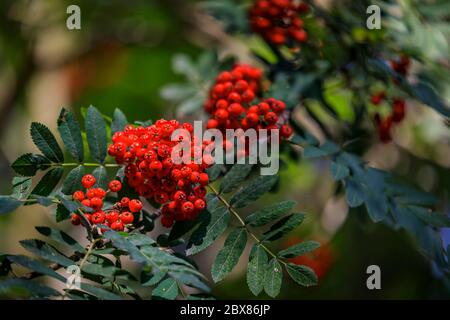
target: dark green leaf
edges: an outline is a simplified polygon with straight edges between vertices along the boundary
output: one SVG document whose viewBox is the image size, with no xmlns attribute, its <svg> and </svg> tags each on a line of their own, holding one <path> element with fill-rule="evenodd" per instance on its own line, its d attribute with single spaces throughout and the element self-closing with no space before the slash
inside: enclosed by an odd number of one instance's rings
<svg viewBox="0 0 450 320">
<path fill-rule="evenodd" d="M 247 276 L 246 278 L 248 286 L 251 292 L 256 296 L 260 294 L 264 287 L 264 279 L 266 272 L 267 265 L 268 259 L 266 252 L 260 245 L 254 244 L 251 251 L 249 258 L 249 262 L 247 272 Z"/>
<path fill-rule="evenodd" d="M 353 207 L 357 207 L 364 203 L 365 197 L 364 190 L 363 190 L 361 185 L 353 180 L 354 179 L 347 179 L 345 183 L 346 193 L 346 197 L 348 205 L 353 208 Z"/>
<path fill-rule="evenodd" d="M 47 158 L 56 163 L 61 163 L 64 161 L 64 157 L 62 151 L 59 146 L 54 136 L 48 128 L 44 125 L 39 123 L 33 122 L 31 125 L 30 133 L 33 141 L 38 148 Z"/>
<path fill-rule="evenodd" d="M 58 203 L 56 207 L 55 216 L 56 222 L 60 222 L 69 219 L 71 213 L 63 204 L 59 203 Z"/>
<path fill-rule="evenodd" d="M 227 193 L 238 187 L 243 182 L 250 172 L 253 166 L 252 164 L 235 164 L 227 173 L 222 180 L 220 187 L 220 193 Z"/>
<path fill-rule="evenodd" d="M 106 131 L 106 125 L 102 115 L 94 106 L 90 106 L 87 111 L 85 126 L 89 149 L 90 153 L 94 160 L 100 163 L 104 163 L 106 155 L 107 142 Z"/>
<path fill-rule="evenodd" d="M 55 241 L 60 244 L 69 246 L 72 250 L 77 251 L 81 253 L 85 252 L 85 251 L 84 247 L 80 245 L 77 241 L 70 236 L 64 232 L 59 230 L 54 229 L 44 226 L 37 226 L 36 229 L 39 233 L 54 240 Z"/>
<path fill-rule="evenodd" d="M 281 288 L 282 280 L 282 268 L 280 264 L 274 257 L 269 263 L 265 272 L 264 283 L 264 290 L 270 297 L 275 298 L 279 293 Z"/>
<path fill-rule="evenodd" d="M 34 254 L 44 259 L 61 265 L 67 267 L 74 264 L 74 262 L 62 254 L 54 248 L 46 243 L 40 240 L 35 239 L 23 240 L 19 242 L 25 249 Z"/>
<path fill-rule="evenodd" d="M 58 130 L 63 141 L 67 149 L 70 153 L 74 159 L 81 163 L 84 159 L 84 149 L 80 126 L 73 113 L 69 111 L 62 107 L 59 117 L 57 121 L 58 126 Z"/>
<path fill-rule="evenodd" d="M 412 92 L 417 99 L 431 107 L 443 115 L 448 118 L 450 117 L 450 109 L 448 105 L 444 101 L 444 100 L 439 97 L 434 88 L 433 88 L 428 84 L 423 82 L 419 82 L 418 84 L 412 86 Z"/>
<path fill-rule="evenodd" d="M 253 202 L 261 197 L 265 193 L 269 191 L 274 186 L 278 179 L 278 175 L 272 175 L 270 176 L 261 176 L 251 181 L 250 183 L 239 190 L 232 196 L 230 200 L 230 204 L 237 208 L 243 207 Z"/>
<path fill-rule="evenodd" d="M 349 168 L 337 162 L 334 162 L 334 160 L 331 164 L 331 171 L 334 179 L 337 181 L 341 180 L 349 176 L 350 172 Z"/>
<path fill-rule="evenodd" d="M 123 131 L 125 127 L 128 123 L 128 121 L 125 115 L 120 109 L 116 108 L 114 111 L 113 118 L 111 126 L 111 130 L 112 134 L 116 133 L 117 132 Z"/>
<path fill-rule="evenodd" d="M 59 182 L 62 177 L 63 173 L 64 170 L 60 167 L 55 167 L 47 172 L 42 178 L 39 182 L 34 188 L 31 193 L 33 195 L 44 196 L 48 196 L 55 188 Z"/>
<path fill-rule="evenodd" d="M 220 207 L 210 213 L 209 211 L 204 211 L 200 216 L 200 224 L 198 228 L 193 232 L 188 243 L 186 251 L 188 255 L 192 255 L 197 253 L 203 250 L 209 246 L 225 231 L 227 227 L 229 222 L 230 216 L 228 209 L 224 207 Z"/>
<path fill-rule="evenodd" d="M 320 243 L 315 241 L 305 241 L 300 243 L 299 243 L 292 246 L 279 252 L 278 254 L 280 257 L 287 258 L 293 258 L 297 256 L 300 256 L 315 250 L 316 249 L 320 247 Z"/>
<path fill-rule="evenodd" d="M 108 185 L 109 181 L 108 174 L 106 169 L 104 166 L 100 166 L 96 168 L 92 173 L 96 179 L 96 186 L 105 189 L 105 190 L 108 189 Z"/>
<path fill-rule="evenodd" d="M 26 256 L 21 255 L 17 255 L 15 256 L 8 256 L 8 260 L 14 263 L 40 274 L 52 277 L 60 281 L 65 283 L 66 282 L 66 278 L 65 278 L 50 268 L 43 264 L 37 261 L 33 260 Z"/>
<path fill-rule="evenodd" d="M 317 285 L 318 280 L 316 275 L 314 271 L 310 268 L 306 266 L 302 265 L 297 265 L 290 263 L 286 264 L 286 269 L 288 273 L 294 281 L 301 285 L 306 287 L 310 286 Z"/>
<path fill-rule="evenodd" d="M 144 263 L 147 261 L 146 257 L 142 254 L 136 246 L 116 232 L 112 231 L 107 231 L 104 235 L 105 238 L 112 240 L 114 245 L 119 249 L 123 250 L 129 253 L 130 257 L 130 258 L 139 263 Z"/>
<path fill-rule="evenodd" d="M 240 256 L 245 248 L 247 241 L 247 231 L 243 228 L 239 228 L 232 231 L 229 235 L 226 240 L 223 248 L 219 252 L 212 266 L 211 272 L 214 282 L 218 282 L 225 278 L 232 270 L 239 260 Z"/>
<path fill-rule="evenodd" d="M 152 272 L 143 270 L 141 273 L 141 282 L 142 286 L 153 286 L 160 282 L 166 275 L 168 273 L 159 271 L 153 274 Z"/>
<path fill-rule="evenodd" d="M 83 185 L 82 187 L 81 180 L 82 178 L 85 173 L 85 169 L 84 166 L 80 165 L 72 169 L 69 173 L 65 179 L 63 184 L 62 191 L 65 194 L 72 195 L 75 191 L 79 190 L 83 190 Z"/>
<path fill-rule="evenodd" d="M 21 156 L 13 162 L 11 166 L 15 172 L 23 176 L 34 176 L 39 169 L 44 170 L 48 168 L 50 164 L 50 160 L 40 155 L 28 153 Z"/>
<path fill-rule="evenodd" d="M 273 225 L 270 230 L 264 233 L 263 241 L 273 241 L 279 239 L 293 230 L 300 224 L 303 222 L 305 216 L 301 213 L 295 213 L 285 217 Z"/>
<path fill-rule="evenodd" d="M 13 211 L 23 204 L 23 202 L 11 196 L 4 196 L 0 195 L 0 215 L 3 214 L 5 214 Z"/>
<path fill-rule="evenodd" d="M 450 226 L 450 221 L 448 217 L 446 215 L 434 212 L 431 211 L 421 207 L 413 206 L 409 206 L 408 209 L 409 210 L 421 220 L 425 223 L 438 228 L 449 228 Z"/>
<path fill-rule="evenodd" d="M 287 201 L 283 201 L 269 206 L 265 208 L 259 210 L 246 217 L 245 222 L 254 227 L 259 227 L 270 223 L 274 221 L 279 218 L 293 208 L 297 203 L 296 201 L 289 200 Z"/>
<path fill-rule="evenodd" d="M 180 238 L 192 230 L 198 224 L 198 220 L 196 219 L 194 220 L 182 221 L 178 221 L 173 225 L 168 237 L 168 241 L 170 242 L 176 240 Z"/>
<path fill-rule="evenodd" d="M 196 276 L 192 274 L 183 272 L 174 271 L 170 271 L 168 276 L 170 276 L 181 283 L 182 283 L 190 287 L 196 288 L 204 292 L 209 292 L 210 288 L 202 281 Z"/>
<path fill-rule="evenodd" d="M 8 299 L 24 297 L 28 296 L 40 298 L 45 298 L 53 296 L 58 296 L 61 294 L 52 288 L 46 286 L 36 282 L 30 280 L 20 279 L 8 279 L 0 283 L 0 296 L 4 296 L 8 298 Z"/>
<path fill-rule="evenodd" d="M 122 300 L 122 298 L 121 297 L 102 288 L 97 287 L 86 283 L 81 283 L 80 286 L 81 289 L 93 295 L 102 300 Z"/>
<path fill-rule="evenodd" d="M 27 198 L 30 192 L 32 185 L 32 179 L 28 177 L 14 177 L 12 182 L 13 186 L 12 196 L 17 199 L 19 200 L 23 200 Z"/>
<path fill-rule="evenodd" d="M 210 183 L 211 182 L 215 181 L 220 175 L 222 171 L 223 167 L 223 165 L 221 164 L 214 164 L 213 166 L 205 170 L 208 175 Z"/>
<path fill-rule="evenodd" d="M 160 283 L 153 291 L 152 294 L 153 298 L 168 300 L 175 300 L 178 295 L 178 286 L 175 280 L 170 278 L 168 278 Z"/>
</svg>

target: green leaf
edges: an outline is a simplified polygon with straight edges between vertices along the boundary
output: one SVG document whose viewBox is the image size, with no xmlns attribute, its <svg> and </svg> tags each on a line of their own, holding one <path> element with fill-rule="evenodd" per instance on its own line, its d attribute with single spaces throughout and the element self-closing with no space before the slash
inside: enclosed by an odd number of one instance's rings
<svg viewBox="0 0 450 320">
<path fill-rule="evenodd" d="M 61 294 L 54 289 L 41 284 L 34 281 L 17 278 L 18 279 L 8 279 L 0 283 L 0 296 L 8 297 L 8 299 L 21 297 L 28 296 L 39 298 L 45 298 L 53 296 L 58 296 Z"/>
<path fill-rule="evenodd" d="M 32 179 L 28 177 L 14 177 L 12 181 L 13 187 L 12 196 L 17 199 L 19 200 L 23 200 L 27 198 L 30 192 L 32 185 Z"/>
<path fill-rule="evenodd" d="M 198 220 L 196 219 L 194 220 L 182 221 L 178 221 L 174 223 L 169 234 L 168 239 L 169 242 L 176 240 L 180 238 L 192 230 L 198 224 Z"/>
<path fill-rule="evenodd" d="M 439 213 L 433 212 L 424 208 L 415 206 L 409 206 L 408 209 L 410 211 L 421 220 L 425 223 L 434 227 L 439 228 L 449 228 L 450 226 L 450 221 L 448 217 L 448 216 Z"/>
<path fill-rule="evenodd" d="M 54 136 L 51 132 L 45 125 L 35 122 L 34 121 L 31 125 L 30 133 L 33 141 L 38 148 L 47 158 L 56 163 L 60 163 L 64 162 L 64 157 L 62 151 L 59 146 Z"/>
<path fill-rule="evenodd" d="M 226 240 L 223 248 L 219 252 L 212 266 L 211 272 L 214 282 L 218 282 L 225 278 L 232 270 L 239 260 L 240 256 L 245 248 L 247 241 L 247 231 L 243 228 L 239 228 L 232 231 L 229 235 Z"/>
<path fill-rule="evenodd" d="M 44 259 L 61 265 L 67 267 L 74 264 L 74 262 L 62 254 L 54 248 L 48 244 L 40 240 L 35 239 L 23 240 L 19 242 L 25 249 L 34 254 Z"/>
<path fill-rule="evenodd" d="M 305 215 L 302 213 L 295 213 L 281 219 L 270 228 L 270 230 L 264 233 L 263 241 L 273 241 L 279 239 L 293 230 L 299 225 L 303 222 Z"/>
<path fill-rule="evenodd" d="M 258 210 L 250 215 L 246 217 L 245 222 L 251 226 L 256 227 L 260 227 L 270 223 L 279 218 L 290 210 L 297 205 L 297 201 L 287 200 L 289 201 L 284 201 L 274 204 L 262 209 Z"/>
<path fill-rule="evenodd" d="M 306 241 L 299 243 L 292 246 L 279 252 L 278 254 L 280 257 L 287 258 L 292 258 L 303 255 L 307 253 L 311 252 L 320 247 L 320 243 L 315 241 Z"/>
<path fill-rule="evenodd" d="M 130 258 L 135 261 L 139 263 L 146 263 L 147 259 L 146 258 L 139 250 L 136 246 L 116 232 L 112 231 L 107 231 L 104 235 L 105 238 L 109 239 L 113 242 L 114 246 L 129 253 Z"/>
<path fill-rule="evenodd" d="M 265 193 L 269 191 L 274 186 L 278 179 L 278 175 L 273 175 L 269 176 L 261 176 L 251 181 L 250 183 L 239 190 L 232 196 L 230 200 L 230 204 L 236 208 L 240 208 L 245 206 L 255 201 L 261 197 Z"/>
<path fill-rule="evenodd" d="M 33 260 L 26 256 L 21 255 L 11 256 L 13 255 L 9 256 L 8 255 L 8 260 L 13 263 L 20 265 L 28 269 L 43 275 L 49 276 L 54 278 L 60 281 L 65 283 L 66 282 L 66 278 L 65 278 L 50 268 L 43 264 L 37 261 Z"/>
<path fill-rule="evenodd" d="M 249 258 L 249 262 L 247 270 L 247 276 L 246 278 L 248 286 L 251 292 L 256 296 L 260 294 L 264 287 L 264 280 L 268 259 L 266 252 L 260 245 L 254 244 L 251 251 Z"/>
<path fill-rule="evenodd" d="M 63 204 L 59 203 L 56 205 L 55 217 L 56 222 L 60 222 L 69 219 L 71 213 Z"/>
<path fill-rule="evenodd" d="M 206 170 L 207 175 L 208 173 L 209 181 L 212 182 L 216 180 L 217 180 L 222 172 L 223 166 L 222 164 L 214 164 L 214 165 L 207 169 Z"/>
<path fill-rule="evenodd" d="M 316 275 L 314 271 L 310 268 L 306 266 L 302 265 L 297 265 L 290 263 L 286 264 L 286 269 L 291 278 L 300 285 L 308 287 L 310 286 L 317 285 L 318 280 Z"/>
<path fill-rule="evenodd" d="M 211 212 L 205 211 L 200 214 L 200 224 L 198 228 L 193 232 L 188 243 L 186 253 L 187 251 L 187 255 L 192 255 L 197 253 L 205 249 L 213 243 L 226 229 L 228 225 L 230 218 L 230 214 L 227 208 L 223 207 L 220 207 L 215 210 Z"/>
<path fill-rule="evenodd" d="M 0 215 L 3 214 L 5 214 L 13 211 L 19 207 L 23 204 L 23 202 L 11 196 L 6 196 L 0 195 Z"/>
<path fill-rule="evenodd" d="M 251 164 L 235 164 L 227 173 L 222 180 L 220 187 L 220 193 L 227 193 L 238 187 L 245 179 L 249 174 L 254 165 Z"/>
<path fill-rule="evenodd" d="M 331 172 L 334 179 L 334 180 L 338 181 L 348 177 L 350 175 L 350 171 L 349 168 L 337 162 L 334 162 L 334 160 L 331 164 Z"/>
<path fill-rule="evenodd" d="M 39 182 L 34 188 L 31 193 L 33 195 L 44 196 L 48 196 L 55 188 L 59 182 L 62 177 L 63 173 L 64 170 L 60 167 L 55 167 L 47 172 L 42 178 Z"/>
<path fill-rule="evenodd" d="M 58 130 L 63 141 L 67 149 L 74 159 L 81 163 L 84 159 L 84 149 L 80 126 L 73 113 L 69 111 L 62 107 L 58 120 L 57 119 Z"/>
<path fill-rule="evenodd" d="M 166 275 L 167 273 L 163 271 L 164 272 L 159 271 L 153 274 L 149 271 L 144 271 L 144 269 L 141 273 L 141 285 L 144 286 L 153 286 L 160 282 Z"/>
<path fill-rule="evenodd" d="M 74 239 L 66 233 L 62 231 L 54 229 L 44 226 L 39 226 L 35 227 L 38 232 L 43 235 L 50 238 L 60 244 L 63 245 L 69 246 L 72 250 L 77 251 L 81 253 L 85 252 L 85 250 L 83 246 L 82 246 Z"/>
<path fill-rule="evenodd" d="M 178 295 L 178 286 L 175 280 L 170 278 L 168 278 L 160 283 L 152 292 L 152 297 L 154 298 L 168 300 L 175 300 Z"/>
<path fill-rule="evenodd" d="M 62 189 L 62 193 L 69 195 L 72 195 L 75 191 L 79 190 L 83 190 L 83 187 L 81 183 L 81 180 L 85 173 L 85 169 L 84 166 L 80 165 L 72 169 L 67 176 L 64 181 Z"/>
<path fill-rule="evenodd" d="M 102 300 L 122 300 L 122 298 L 121 297 L 102 288 L 97 287 L 86 283 L 81 283 L 80 286 L 81 289 L 93 295 Z"/>
<path fill-rule="evenodd" d="M 117 132 L 123 131 L 125 127 L 128 123 L 128 121 L 125 115 L 120 109 L 116 108 L 114 111 L 113 118 L 111 126 L 111 130 L 112 134 L 116 133 Z"/>
<path fill-rule="evenodd" d="M 411 87 L 413 95 L 419 100 L 425 104 L 433 108 L 438 112 L 448 118 L 450 117 L 450 109 L 448 105 L 439 97 L 434 88 L 432 88 L 428 83 L 420 82 L 419 83 Z"/>
<path fill-rule="evenodd" d="M 363 190 L 361 185 L 352 179 L 347 179 L 345 184 L 346 192 L 346 199 L 349 206 L 353 208 L 353 207 L 357 207 L 364 203 L 365 199 L 365 195 L 364 190 Z"/>
<path fill-rule="evenodd" d="M 264 282 L 264 290 L 270 297 L 275 298 L 279 293 L 281 288 L 282 280 L 282 268 L 280 264 L 274 257 L 269 263 L 265 271 Z"/>
<path fill-rule="evenodd" d="M 210 288 L 202 281 L 196 276 L 195 275 L 183 272 L 174 271 L 170 271 L 168 276 L 170 276 L 181 283 L 182 283 L 190 287 L 196 288 L 204 292 L 210 292 Z"/>
<path fill-rule="evenodd" d="M 50 160 L 41 155 L 28 153 L 21 156 L 15 160 L 11 166 L 15 172 L 23 176 L 29 177 L 30 176 L 34 176 L 38 170 L 46 170 L 50 165 Z"/>
<path fill-rule="evenodd" d="M 108 173 L 105 167 L 104 166 L 100 166 L 96 168 L 92 173 L 96 179 L 96 186 L 99 187 L 100 187 L 106 190 L 108 189 L 109 178 L 108 177 Z"/>
<path fill-rule="evenodd" d="M 339 151 L 339 147 L 333 143 L 329 141 L 328 141 L 319 147 L 311 146 L 306 146 L 304 149 L 304 154 L 303 154 L 305 159 L 312 159 L 316 158 L 329 156 L 335 154 Z"/>
<path fill-rule="evenodd" d="M 94 160 L 99 162 L 103 164 L 106 156 L 107 143 L 106 130 L 106 125 L 102 115 L 94 106 L 90 106 L 87 111 L 85 126 L 89 149 L 90 153 Z"/>
</svg>

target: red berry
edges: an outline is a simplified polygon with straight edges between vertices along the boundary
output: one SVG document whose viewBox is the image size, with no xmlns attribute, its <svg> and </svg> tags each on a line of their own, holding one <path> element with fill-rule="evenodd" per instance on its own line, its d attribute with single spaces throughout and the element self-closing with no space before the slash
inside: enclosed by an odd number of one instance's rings
<svg viewBox="0 0 450 320">
<path fill-rule="evenodd" d="M 90 174 L 89 174 L 82 176 L 82 185 L 87 189 L 92 187 L 96 182 L 96 180 L 94 176 Z"/>
<path fill-rule="evenodd" d="M 186 193 L 182 191 L 176 191 L 174 195 L 173 200 L 176 201 L 180 202 L 186 200 Z"/>
<path fill-rule="evenodd" d="M 182 203 L 181 210 L 185 215 L 187 215 L 191 214 L 194 210 L 195 208 L 193 203 L 189 201 L 186 201 Z"/>
<path fill-rule="evenodd" d="M 161 219 L 161 223 L 164 227 L 169 228 L 173 225 L 174 220 L 166 216 L 163 216 Z"/>
<path fill-rule="evenodd" d="M 122 207 L 123 208 L 127 208 L 129 204 L 130 200 L 128 197 L 123 197 L 120 202 L 120 203 Z"/>
<path fill-rule="evenodd" d="M 270 125 L 271 124 L 275 124 L 278 120 L 278 116 L 273 112 L 269 112 L 264 116 L 264 120 Z"/>
<path fill-rule="evenodd" d="M 111 224 L 111 229 L 112 229 L 116 231 L 122 231 L 124 230 L 124 226 L 122 222 L 120 221 L 116 221 Z"/>
<path fill-rule="evenodd" d="M 132 213 L 130 212 L 122 212 L 119 217 L 121 222 L 124 224 L 129 224 L 133 223 L 134 217 Z"/>
<path fill-rule="evenodd" d="M 80 202 L 84 200 L 85 196 L 84 192 L 80 190 L 76 191 L 75 191 L 72 196 L 73 200 L 80 201 Z"/>
<path fill-rule="evenodd" d="M 285 138 L 289 138 L 293 133 L 293 132 L 292 128 L 288 125 L 282 125 L 280 129 L 280 133 L 281 137 Z"/>
<path fill-rule="evenodd" d="M 71 223 L 74 225 L 80 225 L 81 221 L 79 216 L 77 214 L 73 213 L 71 215 Z"/>
<path fill-rule="evenodd" d="M 95 197 L 91 199 L 90 200 L 90 207 L 94 209 L 95 210 L 101 209 L 103 205 L 103 202 L 101 198 Z"/>
<path fill-rule="evenodd" d="M 206 205 L 205 201 L 202 199 L 197 199 L 196 201 L 195 199 L 194 205 L 196 210 L 199 211 L 203 211 L 205 209 Z"/>
<path fill-rule="evenodd" d="M 201 186 L 205 186 L 208 185 L 209 181 L 209 179 L 208 174 L 204 173 L 201 173 L 199 176 L 199 182 Z"/>
<path fill-rule="evenodd" d="M 109 184 L 109 189 L 113 192 L 119 192 L 121 190 L 122 186 L 121 182 L 118 180 L 112 180 Z"/>
<path fill-rule="evenodd" d="M 142 207 L 142 205 L 141 201 L 137 200 L 138 199 L 134 199 L 129 202 L 129 208 L 131 212 L 137 212 L 141 211 Z"/>
<path fill-rule="evenodd" d="M 100 224 L 104 223 L 106 217 L 104 212 L 103 211 L 99 211 L 99 212 L 94 213 L 91 218 L 92 222 L 92 223 L 96 224 Z"/>
<path fill-rule="evenodd" d="M 111 224 L 115 222 L 119 219 L 119 213 L 116 211 L 112 211 L 106 216 L 106 220 Z"/>
<path fill-rule="evenodd" d="M 163 166 L 161 162 L 159 161 L 153 161 L 150 165 L 150 169 L 154 172 L 156 173 L 162 170 Z"/>
</svg>

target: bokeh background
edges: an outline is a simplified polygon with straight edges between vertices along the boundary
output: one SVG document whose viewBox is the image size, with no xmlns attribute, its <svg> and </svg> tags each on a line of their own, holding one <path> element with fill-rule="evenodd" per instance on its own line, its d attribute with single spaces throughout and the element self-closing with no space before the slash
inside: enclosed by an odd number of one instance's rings
<svg viewBox="0 0 450 320">
<path fill-rule="evenodd" d="M 13 173 L 9 166 L 21 153 L 37 151 L 30 138 L 28 130 L 32 121 L 43 122 L 54 131 L 61 106 L 70 109 L 81 118 L 81 110 L 91 104 L 106 114 L 111 114 L 115 108 L 122 108 L 130 121 L 174 117 L 175 107 L 161 97 L 160 90 L 166 84 L 184 80 L 172 70 L 173 55 L 183 53 L 195 60 L 203 50 L 215 48 L 222 54 L 231 54 L 246 59 L 245 41 L 225 34 L 217 22 L 197 10 L 196 1 L 178 0 L 150 1 L 89 0 L 81 1 L 47 0 L 1 0 L 0 8 L 0 193 L 8 194 Z M 288 161 L 281 172 L 281 181 L 279 192 L 264 198 L 263 203 L 286 199 L 296 199 L 299 203 L 298 209 L 308 213 L 307 221 L 284 242 L 275 244 L 280 248 L 305 239 L 317 240 L 324 245 L 317 253 L 297 261 L 312 266 L 320 276 L 320 285 L 313 288 L 302 288 L 286 279 L 280 299 L 328 299 L 332 298 L 359 299 L 393 299 L 448 298 L 450 287 L 444 283 L 439 273 L 417 252 L 415 242 L 403 231 L 394 231 L 383 225 L 370 222 L 364 209 L 348 209 L 344 198 L 338 194 L 325 162 Z M 437 195 L 440 200 L 440 211 L 448 212 L 449 171 L 450 163 L 450 131 L 437 113 L 411 101 L 407 119 L 396 131 L 394 142 L 385 146 L 376 142 L 364 157 L 374 166 L 393 171 L 407 177 L 423 189 Z M 39 237 L 34 225 L 55 225 L 52 209 L 31 206 L 20 208 L 13 213 L 0 217 L 0 253 L 26 253 L 17 242 L 23 239 Z M 214 287 L 213 294 L 219 298 L 253 298 L 245 283 L 246 259 L 242 258 L 240 264 L 227 279 Z M 366 286 L 366 267 L 373 264 L 379 265 L 382 272 L 382 290 L 369 291 Z M 66 7 L 74 3 L 81 7 L 81 30 L 67 30 L 66 25 Z M 207 274 L 218 248 L 216 244 L 195 257 L 203 271 Z M 444 78 L 448 75 L 449 57 L 448 46 L 442 46 L 436 59 L 446 61 L 447 67 L 439 71 Z M 71 227 L 70 222 L 62 222 L 57 226 L 81 240 L 84 235 Z M 345 105 L 346 94 L 341 92 L 328 92 L 329 98 Z M 440 84 L 443 94 L 450 92 L 450 82 Z"/>
</svg>

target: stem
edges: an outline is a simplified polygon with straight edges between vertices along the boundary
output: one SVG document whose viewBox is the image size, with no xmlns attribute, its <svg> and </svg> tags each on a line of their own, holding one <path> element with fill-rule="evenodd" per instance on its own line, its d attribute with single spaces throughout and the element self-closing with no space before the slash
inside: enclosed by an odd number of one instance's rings
<svg viewBox="0 0 450 320">
<path fill-rule="evenodd" d="M 95 246 L 101 239 L 102 238 L 97 238 L 99 239 L 96 239 L 91 243 L 87 252 L 81 261 L 79 265 L 80 270 L 82 270 L 82 268 L 86 262 L 87 260 L 87 259 L 92 252 Z"/>
<path fill-rule="evenodd" d="M 53 166 L 72 167 L 78 166 L 93 167 L 98 167 L 102 166 L 107 167 L 119 167 L 122 165 L 118 164 L 113 164 L 115 163 L 108 164 L 90 163 L 77 163 L 73 162 L 75 163 L 57 163 L 53 164 Z"/>
<path fill-rule="evenodd" d="M 282 260 L 266 246 L 263 243 L 249 228 L 236 210 L 212 185 L 208 185 L 209 188 L 217 197 L 227 208 L 235 217 L 250 236 L 270 255 L 274 258 L 276 259 L 283 264 L 287 263 Z"/>
</svg>

